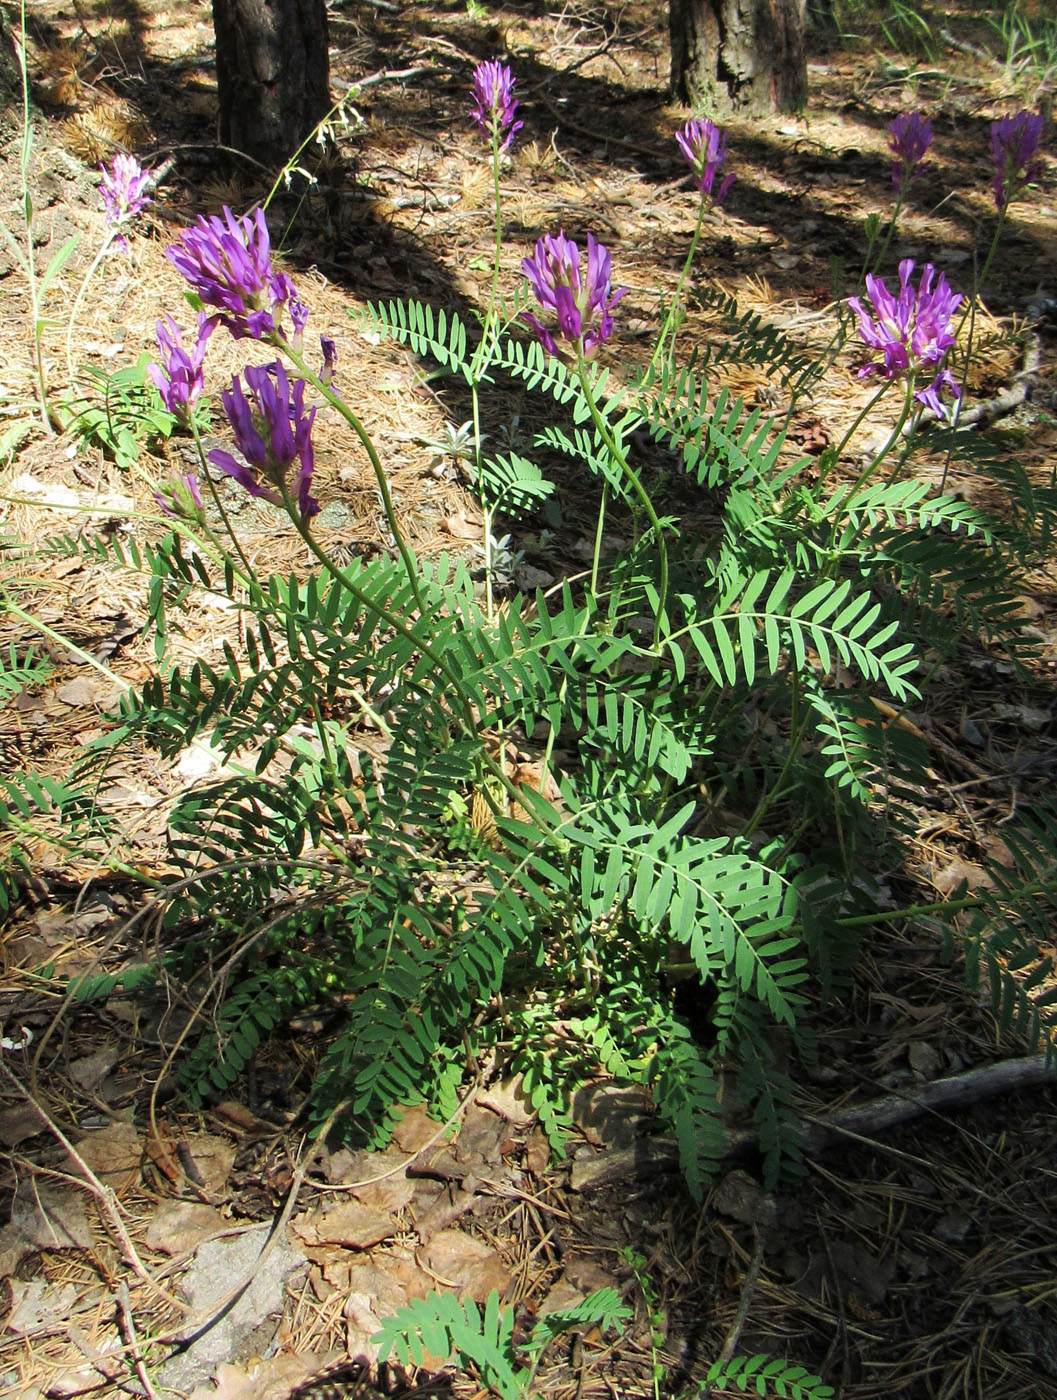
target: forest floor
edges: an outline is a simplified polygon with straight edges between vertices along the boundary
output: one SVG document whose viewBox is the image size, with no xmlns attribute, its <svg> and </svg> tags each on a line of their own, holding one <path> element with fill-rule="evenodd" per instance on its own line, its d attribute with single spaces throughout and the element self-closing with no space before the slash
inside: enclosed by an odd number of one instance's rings
<svg viewBox="0 0 1057 1400">
<path fill-rule="evenodd" d="M 257 1056 L 252 1080 L 200 1115 L 153 1091 L 182 1043 L 179 1009 L 120 993 L 83 1007 L 63 998 L 65 979 L 113 962 L 137 888 L 43 842 L 33 853 L 38 880 L 3 924 L 0 1180 L 10 1220 L 0 1231 L 0 1397 L 189 1393 L 231 1400 L 407 1391 L 396 1372 L 356 1371 L 380 1320 L 428 1288 L 449 1285 L 482 1301 L 493 1287 L 518 1307 L 518 1324 L 611 1284 L 636 1311 L 622 1335 L 588 1333 L 549 1352 L 535 1384 L 555 1399 L 689 1395 L 725 1343 L 803 1364 L 851 1400 L 1024 1400 L 1057 1396 L 1057 1094 L 1041 1083 L 888 1128 L 850 1130 L 769 1202 L 745 1159 L 696 1207 L 660 1155 L 643 1149 L 647 1105 L 606 1085 L 580 1103 L 571 1161 L 549 1162 L 543 1137 L 510 1086 L 490 1085 L 466 1107 L 454 1142 L 414 1110 L 385 1154 L 305 1154 L 296 1116 L 323 1028 L 309 1018 Z M 269 212 L 274 239 L 312 314 L 311 329 L 337 339 L 341 382 L 383 454 L 402 526 L 420 556 L 479 551 L 481 516 L 444 438 L 469 410 L 407 353 L 368 338 L 351 315 L 367 302 L 405 295 L 468 314 L 488 299 L 493 233 L 489 155 L 467 112 L 474 64 L 505 55 L 516 72 L 524 128 L 503 171 L 506 295 L 541 233 L 596 234 L 613 253 L 615 283 L 628 287 L 608 353 L 614 364 L 639 361 L 655 330 L 659 291 L 674 288 L 695 222 L 697 202 L 673 136 L 688 114 L 668 104 L 664 8 L 649 1 L 390 5 L 332 5 L 332 86 L 336 96 L 358 82 L 339 149 L 302 201 L 281 190 Z M 900 111 L 925 111 L 937 134 L 930 167 L 912 188 L 885 271 L 904 256 L 933 261 L 966 290 L 993 232 L 988 123 L 1053 95 L 1037 62 L 1004 63 L 994 31 L 967 5 L 915 56 L 897 52 L 880 32 L 813 41 L 808 109 L 794 118 L 728 122 L 732 194 L 706 221 L 682 344 L 706 346 L 718 329 L 703 294 L 718 287 L 819 355 L 832 337 L 835 297 L 856 289 L 866 215 L 891 211 L 887 124 Z M 54 394 L 66 393 L 69 359 L 113 373 L 153 350 L 156 317 L 182 313 L 182 288 L 163 251 L 198 213 L 248 209 L 269 192 L 269 174 L 216 147 L 211 19 L 205 0 L 35 0 L 27 58 L 39 115 L 30 165 L 35 253 L 42 268 L 74 232 L 83 242 L 48 290 L 43 352 Z M 920 711 L 903 715 L 932 748 L 934 787 L 922 795 L 908 876 L 940 894 L 979 880 L 1003 821 L 1053 776 L 1057 574 L 1045 560 L 1025 574 L 1021 609 L 1040 649 L 1028 680 L 982 646 L 963 649 Z M 797 1100 L 808 1119 L 1020 1055 L 925 925 L 872 934 L 852 990 L 819 1020 L 820 1060 Z M 142 579 L 80 558 L 5 582 L 31 619 L 0 617 L 0 644 L 43 648 L 53 667 L 46 681 L 5 701 L 2 768 L 67 775 L 126 685 L 143 683 L 155 665 Z M 0 244 L 0 453 L 4 536 L 27 543 L 68 530 L 147 540 L 163 532 L 145 479 L 115 462 L 104 433 L 51 435 L 35 413 L 26 284 Z M 1015 382 L 1031 300 L 1057 297 L 1057 188 L 1051 131 L 1043 181 L 1016 203 L 984 293 L 968 402 L 987 401 Z M 166 813 L 175 793 L 210 772 L 210 754 L 191 749 L 173 766 L 143 751 L 116 751 L 97 798 L 123 832 L 126 856 L 146 872 L 167 870 Z M 368 468 L 333 416 L 321 411 L 316 431 L 320 537 L 327 549 L 368 556 L 386 541 Z M 511 539 L 511 580 L 530 590 L 583 568 L 594 510 L 581 481 L 565 477 L 549 516 Z M 126 254 L 109 254 L 90 283 L 66 346 L 70 308 L 104 230 L 95 165 L 123 146 L 166 175 Z M 1031 401 L 990 430 L 1034 480 L 1048 485 L 1057 459 L 1055 336 L 1044 328 Z M 792 442 L 809 455 L 840 439 L 866 398 L 850 345 L 792 424 Z M 304 569 L 309 559 L 275 510 L 229 492 L 243 542 L 271 572 Z M 207 595 L 170 638 L 176 657 L 216 655 L 235 622 Z M 155 1361 L 256 1267 L 250 1300 L 159 1370 Z M 16 214 L 21 133 L 10 108 L 0 129 L 0 208 Z M 715 381 L 771 413 L 783 407 L 762 375 L 734 367 Z M 247 349 L 216 336 L 209 357 L 214 393 Z M 424 1394 L 473 1395 L 468 1374 L 420 1375 Z M 187 465 L 175 439 L 141 461 L 158 478 Z M 994 485 L 956 470 L 947 486 L 999 508 Z M 493 431 L 523 408 L 514 392 L 492 401 Z"/>
</svg>

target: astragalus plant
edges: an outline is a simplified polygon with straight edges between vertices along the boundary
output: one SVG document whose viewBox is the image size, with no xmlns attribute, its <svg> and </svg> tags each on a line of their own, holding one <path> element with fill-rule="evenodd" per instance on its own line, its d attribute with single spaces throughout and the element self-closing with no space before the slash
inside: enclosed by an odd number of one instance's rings
<svg viewBox="0 0 1057 1400">
<path fill-rule="evenodd" d="M 122 741 L 144 742 L 171 758 L 199 739 L 234 765 L 178 797 L 168 831 L 179 878 L 156 892 L 170 944 L 158 973 L 187 982 L 203 1015 L 175 1056 L 193 1095 L 228 1092 L 261 1041 L 307 1007 L 324 1008 L 328 1030 L 313 1081 L 314 1121 L 364 1141 L 383 1143 L 401 1106 L 425 1097 L 443 1117 L 477 1075 L 519 1073 L 556 1151 L 562 1150 L 574 1090 L 601 1075 L 648 1086 L 660 1125 L 676 1133 L 686 1183 L 699 1196 L 725 1148 L 725 1124 L 740 1111 L 756 1121 L 768 1183 L 799 1166 L 796 1067 L 813 1054 L 812 1019 L 845 983 L 864 926 L 908 914 L 885 895 L 905 861 L 908 802 L 929 779 L 929 754 L 912 728 L 884 720 L 919 698 L 938 662 L 974 637 L 1018 660 L 1017 573 L 1052 502 L 1010 472 L 1011 516 L 1002 521 L 913 475 L 917 451 L 949 453 L 996 472 L 981 443 L 951 427 L 961 389 L 950 365 L 964 300 L 935 266 L 901 262 L 896 283 L 875 268 L 845 322 L 858 328 L 857 367 L 874 390 L 842 442 L 807 461 L 795 454 L 781 425 L 711 386 L 712 370 L 723 358 L 753 364 L 791 392 L 811 381 L 812 365 L 791 341 L 701 286 L 727 333 L 680 365 L 676 352 L 697 235 L 675 295 L 658 316 L 655 349 L 618 381 L 610 366 L 626 304 L 618 257 L 591 231 L 541 230 L 518 286 L 503 282 L 501 172 L 519 128 L 510 70 L 492 63 L 475 74 L 473 118 L 491 142 L 497 251 L 487 306 L 477 324 L 411 299 L 367 306 L 358 328 L 394 340 L 447 373 L 470 407 L 459 453 L 486 515 L 483 580 L 470 560 L 420 561 L 399 526 L 383 454 L 355 410 L 359 386 L 341 370 L 340 337 L 308 333 L 313 316 L 290 276 L 275 270 L 265 214 L 200 217 L 168 254 L 190 291 L 194 323 L 163 317 L 151 379 L 168 411 L 192 436 L 212 347 L 223 332 L 246 344 L 247 366 L 219 389 L 232 445 L 201 452 L 200 469 L 156 485 L 163 542 L 133 554 L 118 542 L 97 547 L 152 572 L 157 617 L 196 587 L 225 596 L 240 613 L 242 642 L 214 662 L 161 660 L 157 674 L 126 699 L 96 763 Z M 1040 806 L 1006 828 L 1012 855 L 986 890 L 916 907 L 990 970 L 1002 1014 L 1049 1044 L 1054 1012 L 1034 1001 L 1054 898 L 1052 810 Z M 497 577 L 491 527 L 539 510 L 560 456 L 597 512 L 588 569 L 544 592 L 518 593 Z M 314 474 L 316 411 L 325 402 L 343 418 L 367 456 L 393 550 L 339 566 L 313 534 L 323 494 Z M 222 475 L 281 507 L 315 562 L 303 575 L 267 574 L 227 529 L 215 484 Z M 704 218 L 730 191 L 726 135 L 709 123 L 690 122 L 679 137 Z M 996 135 L 1004 204 L 1034 173 L 1031 136 Z M 914 172 L 932 135 L 923 119 L 892 132 L 898 191 Z M 489 410 L 500 379 L 526 393 L 517 447 Z M 688 528 L 675 512 L 686 495 L 710 503 Z"/>
</svg>

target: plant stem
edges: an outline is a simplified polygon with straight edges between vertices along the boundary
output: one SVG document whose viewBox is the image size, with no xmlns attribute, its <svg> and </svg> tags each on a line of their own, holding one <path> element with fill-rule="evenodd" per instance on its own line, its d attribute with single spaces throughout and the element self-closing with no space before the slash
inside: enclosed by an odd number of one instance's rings
<svg viewBox="0 0 1057 1400">
<path fill-rule="evenodd" d="M 782 795 L 809 723 L 810 708 L 805 704 L 803 711 L 803 718 L 799 718 L 799 673 L 793 668 L 790 677 L 791 694 L 790 715 L 790 732 L 786 756 L 777 779 L 760 799 L 748 821 L 739 834 L 741 840 L 748 841 L 758 828 L 764 816 L 775 804 Z"/>
<path fill-rule="evenodd" d="M 647 374 L 655 370 L 664 356 L 667 337 L 671 333 L 672 343 L 667 355 L 668 360 L 674 358 L 675 340 L 678 333 L 677 318 L 683 291 L 695 256 L 703 225 L 703 221 L 708 204 L 703 194 L 699 204 L 698 215 L 688 252 L 650 363 Z"/>
<path fill-rule="evenodd" d="M 609 482 L 603 478 L 601 499 L 597 518 L 589 589 L 592 598 L 597 598 L 598 579 L 600 556 L 603 540 L 604 524 L 609 486 Z"/>
<path fill-rule="evenodd" d="M 597 432 L 641 503 L 650 522 L 657 544 L 660 571 L 659 594 L 654 620 L 653 651 L 659 651 L 662 627 L 664 623 L 669 581 L 669 566 L 667 549 L 663 534 L 663 529 L 652 503 L 637 474 L 630 465 L 621 447 L 599 411 L 594 398 L 585 360 L 581 354 L 577 361 L 577 371 L 583 395 Z"/>
<path fill-rule="evenodd" d="M 424 617 L 427 611 L 421 585 L 418 564 L 404 538 L 396 518 L 395 511 L 384 468 L 369 434 L 359 418 L 336 391 L 326 384 L 308 367 L 302 354 L 286 341 L 284 337 L 278 336 L 276 343 L 303 376 L 341 415 L 357 435 L 366 451 L 374 473 L 386 520 L 395 544 L 399 551 L 419 613 Z M 327 561 L 332 573 L 334 567 Z"/>
<path fill-rule="evenodd" d="M 29 167 L 32 150 L 28 72 L 26 60 L 26 2 L 21 0 L 20 9 L 20 30 L 17 41 L 22 100 L 22 134 L 20 158 L 20 194 L 24 226 L 26 230 L 26 254 L 22 261 L 28 284 L 32 333 L 33 361 L 42 424 L 48 436 L 53 436 L 55 431 L 48 405 L 48 397 L 42 350 L 42 326 L 32 231 L 33 213 L 32 199 L 29 189 Z"/>
<path fill-rule="evenodd" d="M 835 925 L 843 929 L 871 926 L 880 922 L 889 922 L 900 919 L 925 917 L 941 914 L 959 912 L 966 909 L 985 907 L 995 898 L 990 892 L 965 895 L 961 897 L 929 904 L 921 904 L 893 910 L 875 910 L 868 914 L 840 917 L 835 920 Z M 1016 893 L 1019 900 L 1045 895 L 1050 896 L 1057 894 L 1057 879 L 1037 879 L 1020 888 Z"/>
<path fill-rule="evenodd" d="M 955 340 L 968 319 L 969 329 L 964 360 L 961 370 L 961 393 L 956 399 L 951 416 L 951 430 L 956 430 L 966 389 L 974 350 L 975 324 L 980 288 L 985 282 L 997 250 L 1008 212 L 1008 203 L 1000 210 L 995 232 L 982 271 L 974 277 L 974 290 L 968 306 L 963 314 L 955 336 Z M 941 494 L 945 489 L 953 454 L 953 442 L 948 450 L 939 486 Z"/>
<path fill-rule="evenodd" d="M 116 228 L 108 228 L 102 244 L 86 273 L 80 285 L 70 312 L 66 338 L 66 361 L 68 377 L 72 389 L 74 385 L 75 371 L 73 361 L 73 338 L 77 317 L 88 288 L 106 253 L 120 231 Z"/>
<path fill-rule="evenodd" d="M 912 374 L 907 376 L 905 398 L 898 422 L 879 453 L 860 475 L 840 503 L 842 513 L 835 515 L 829 542 L 830 551 L 834 550 L 842 516 L 852 504 L 865 484 L 876 471 L 902 434 L 904 426 L 913 406 L 914 378 Z M 883 385 L 858 417 L 843 441 L 837 455 L 841 455 L 851 437 L 863 419 L 885 391 L 887 385 Z M 901 458 L 897 463 L 897 472 L 905 458 Z"/>
<path fill-rule="evenodd" d="M 890 221 L 887 230 L 883 244 L 873 263 L 875 270 L 879 271 L 894 235 L 900 213 L 904 204 L 904 193 L 902 189 L 898 193 L 896 204 Z M 864 264 L 862 281 L 871 260 L 868 248 L 866 265 Z"/>
</svg>

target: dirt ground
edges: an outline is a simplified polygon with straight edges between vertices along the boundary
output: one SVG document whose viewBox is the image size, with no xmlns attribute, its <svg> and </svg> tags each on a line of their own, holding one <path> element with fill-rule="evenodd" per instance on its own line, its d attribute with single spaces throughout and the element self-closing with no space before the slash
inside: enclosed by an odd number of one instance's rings
<svg viewBox="0 0 1057 1400">
<path fill-rule="evenodd" d="M 8 1223 L 0 1231 L 0 1396 L 156 1394 L 320 1399 L 374 1392 L 473 1395 L 469 1374 L 355 1367 L 382 1319 L 409 1299 L 445 1285 L 482 1301 L 493 1287 L 518 1308 L 518 1325 L 611 1285 L 635 1312 L 622 1334 L 589 1332 L 556 1344 L 535 1380 L 539 1393 L 564 1399 L 690 1395 L 726 1342 L 806 1366 L 851 1400 L 1057 1397 L 1057 1097 L 1047 1081 L 881 1129 L 848 1129 L 774 1200 L 764 1197 L 749 1152 L 698 1207 L 685 1197 L 639 1099 L 604 1085 L 577 1105 L 578 1141 L 568 1162 L 549 1162 L 543 1138 L 510 1085 L 484 1085 L 466 1104 L 454 1139 L 416 1110 L 385 1154 L 310 1153 L 297 1116 L 324 1025 L 309 1019 L 262 1053 L 225 1103 L 191 1114 L 170 1091 L 169 1065 L 180 1044 L 179 1008 L 125 991 L 82 1007 L 62 996 L 63 979 L 133 957 L 147 926 L 127 924 L 141 905 L 135 882 L 39 845 L 35 883 L 2 923 L 0 1180 Z M 468 110 L 473 65 L 501 55 L 514 66 L 525 127 L 503 172 L 506 294 L 542 232 L 601 237 L 627 291 L 610 347 L 613 364 L 640 361 L 656 326 L 657 290 L 675 287 L 697 209 L 674 134 L 688 114 L 668 104 L 664 8 L 650 3 L 377 3 L 331 5 L 333 94 L 353 86 L 345 128 L 307 193 L 280 191 L 269 209 L 273 237 L 320 330 L 338 340 L 342 382 L 384 456 L 401 522 L 419 555 L 474 551 L 481 527 L 477 506 L 443 440 L 469 410 L 403 351 L 371 342 L 352 315 L 368 301 L 408 295 L 466 314 L 486 303 L 491 269 L 491 172 Z M 927 52 L 900 53 L 860 15 L 857 38 L 812 39 L 809 107 L 797 117 L 728 123 L 733 192 L 704 228 L 684 343 L 705 345 L 715 330 L 703 294 L 719 287 L 816 352 L 831 339 L 834 297 L 856 290 L 866 215 L 891 211 L 887 124 L 901 110 L 927 112 L 937 133 L 929 169 L 912 188 L 890 256 L 932 260 L 966 290 L 995 226 L 986 133 L 993 118 L 1052 98 L 1052 75 L 998 61 L 985 19 L 946 8 Z M 165 175 L 150 211 L 90 281 L 69 341 L 70 358 L 114 372 L 154 349 L 154 320 L 183 304 L 165 249 L 197 213 L 247 209 L 267 195 L 273 176 L 216 145 L 211 15 L 206 0 L 39 0 L 30 7 L 29 65 L 38 112 L 31 166 L 36 257 L 43 268 L 74 232 L 83 241 L 48 293 L 43 344 L 48 383 L 59 398 L 68 386 L 66 322 L 104 227 L 94 167 L 122 147 Z M 906 715 L 932 748 L 934 788 L 921 796 L 910 868 L 892 877 L 920 897 L 976 879 L 1003 820 L 1053 778 L 1057 613 L 1054 569 L 1042 563 L 1026 574 L 1021 609 L 1041 648 L 1030 682 L 980 647 L 933 692 L 927 712 Z M 820 1060 L 798 1101 L 808 1120 L 1019 1056 L 926 925 L 872 934 L 851 995 L 819 1013 Z M 4 705 L 2 769 L 66 775 L 125 685 L 143 682 L 155 665 L 141 579 L 74 558 L 20 579 L 14 596 L 31 617 L 0 616 L 0 648 L 32 642 L 54 662 L 47 681 Z M 29 542 L 68 530 L 147 540 L 161 529 L 133 518 L 186 450 L 175 440 L 128 471 L 92 437 L 46 433 L 35 410 L 25 281 L 0 243 L 0 448 L 3 536 Z M 986 286 L 969 401 L 993 399 L 1022 368 L 1021 330 L 1034 299 L 1057 297 L 1057 180 L 1050 127 L 1043 182 L 1018 201 Z M 205 768 L 118 751 L 98 793 L 131 867 L 166 869 L 166 804 Z M 386 545 L 369 470 L 336 418 L 321 412 L 316 431 L 321 541 L 347 557 Z M 526 528 L 511 540 L 511 578 L 533 588 L 581 567 L 593 510 L 576 480 L 558 479 L 556 529 Z M 992 431 L 1039 484 L 1050 483 L 1057 459 L 1054 330 L 1043 324 L 1032 400 Z M 793 421 L 793 441 L 810 454 L 839 439 L 865 400 L 851 346 Z M 270 571 L 304 568 L 308 559 L 274 511 L 232 490 L 226 498 L 244 542 Z M 176 657 L 212 656 L 235 634 L 233 620 L 206 597 L 171 641 Z M 11 110 L 1 131 L 0 208 L 16 216 L 20 131 Z M 188 1336 L 255 1269 L 261 1291 L 200 1342 Z M 245 361 L 246 345 L 217 340 L 208 360 L 213 392 Z M 768 412 L 781 408 L 764 378 L 742 371 L 729 387 Z M 957 474 L 950 483 L 970 500 L 995 505 L 993 484 Z M 495 424 L 519 410 L 499 397 Z"/>
</svg>

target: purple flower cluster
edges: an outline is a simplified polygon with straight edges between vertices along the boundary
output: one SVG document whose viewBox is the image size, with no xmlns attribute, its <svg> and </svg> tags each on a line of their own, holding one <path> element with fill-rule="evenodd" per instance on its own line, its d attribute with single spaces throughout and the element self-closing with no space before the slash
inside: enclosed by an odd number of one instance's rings
<svg viewBox="0 0 1057 1400">
<path fill-rule="evenodd" d="M 119 154 L 114 159 L 109 170 L 104 164 L 100 167 L 102 175 L 101 189 L 107 227 L 116 229 L 129 222 L 153 201 L 146 192 L 150 177 L 133 157 Z M 123 250 L 128 248 L 127 238 L 120 234 L 114 240 L 116 245 Z"/>
<path fill-rule="evenodd" d="M 899 195 L 903 194 L 911 181 L 922 173 L 924 157 L 934 139 L 931 124 L 928 119 L 916 113 L 902 113 L 889 123 L 889 150 L 893 158 L 891 170 L 892 183 Z"/>
<path fill-rule="evenodd" d="M 587 237 L 586 269 L 582 270 L 579 246 L 561 232 L 555 236 L 545 236 L 537 242 L 533 257 L 523 259 L 522 268 L 541 307 L 556 314 L 558 335 L 575 346 L 579 354 L 588 357 L 611 335 L 613 327 L 612 309 L 628 289 L 622 288 L 613 293 L 611 287 L 611 259 L 607 250 L 589 233 Z M 544 348 L 551 354 L 558 354 L 555 336 L 533 314 L 525 312 L 521 316 L 536 332 Z"/>
<path fill-rule="evenodd" d="M 1044 129 L 1043 116 L 1022 109 L 1014 115 L 992 122 L 990 132 L 990 151 L 994 168 L 992 187 L 997 208 L 1000 212 L 1029 185 L 1038 181 L 1043 171 L 1042 162 L 1033 159 L 1037 152 Z"/>
<path fill-rule="evenodd" d="M 270 239 L 262 209 L 239 219 L 225 206 L 221 216 L 199 217 L 195 226 L 182 232 L 178 245 L 168 250 L 166 256 L 191 285 L 204 305 L 219 308 L 219 319 L 236 338 L 277 339 L 283 307 L 289 307 L 297 336 L 303 330 L 308 314 L 289 277 L 272 269 Z"/>
<path fill-rule="evenodd" d="M 191 410 L 202 394 L 204 386 L 203 367 L 207 341 L 215 328 L 216 320 L 199 312 L 197 337 L 190 350 L 185 349 L 181 330 L 172 318 L 167 315 L 155 324 L 162 363 L 148 364 L 147 373 L 157 389 L 166 409 L 186 427 L 189 423 Z"/>
<path fill-rule="evenodd" d="M 916 392 L 915 397 L 939 417 L 944 416 L 939 394 L 945 386 L 958 398 L 960 391 L 950 371 L 940 368 L 956 338 L 949 328 L 952 316 L 964 298 L 951 292 L 943 273 L 933 290 L 935 267 L 931 264 L 924 265 L 916 292 L 909 284 L 915 262 L 906 258 L 899 265 L 900 289 L 897 297 L 891 294 L 883 280 L 869 274 L 865 280 L 872 316 L 858 298 L 849 298 L 849 304 L 857 316 L 860 336 L 868 347 L 882 354 L 883 364 L 867 364 L 859 372 L 860 379 L 878 370 L 889 380 L 924 372 L 940 371 L 928 387 Z"/>
<path fill-rule="evenodd" d="M 171 482 L 161 491 L 155 493 L 155 499 L 163 513 L 168 517 L 174 519 L 182 519 L 201 524 L 205 522 L 205 511 L 196 476 L 192 473 L 181 474 L 176 482 Z"/>
<path fill-rule="evenodd" d="M 475 105 L 471 110 L 471 115 L 484 135 L 490 138 L 495 134 L 501 136 L 506 133 L 500 149 L 508 148 L 519 130 L 523 128 L 523 122 L 513 120 L 519 103 L 511 94 L 516 81 L 509 66 L 494 61 L 480 63 L 474 71 L 473 92 Z"/>
<path fill-rule="evenodd" d="M 244 464 L 222 448 L 211 451 L 208 461 L 232 477 L 252 495 L 281 505 L 286 491 L 295 496 L 301 518 L 306 521 L 320 511 L 318 501 L 309 494 L 315 462 L 311 436 L 316 410 L 304 411 L 304 380 L 296 380 L 291 387 L 281 361 L 264 367 L 247 367 L 242 374 L 251 394 L 248 399 L 237 374 L 233 379 L 231 389 L 222 392 L 222 402 Z M 288 480 L 290 468 L 297 462 L 297 470 L 292 483 Z"/>
<path fill-rule="evenodd" d="M 717 173 L 727 154 L 727 134 L 708 119 L 691 119 L 677 135 L 676 139 L 693 172 L 695 180 L 703 196 L 711 197 L 717 206 L 722 204 L 735 178 L 734 174 L 728 174 L 721 182 L 718 191 L 713 192 Z"/>
</svg>

